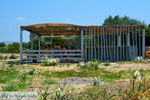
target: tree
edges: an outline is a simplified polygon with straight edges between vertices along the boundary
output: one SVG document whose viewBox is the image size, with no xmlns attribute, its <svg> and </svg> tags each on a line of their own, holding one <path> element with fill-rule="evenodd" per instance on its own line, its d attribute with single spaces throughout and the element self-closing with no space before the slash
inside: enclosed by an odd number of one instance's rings
<svg viewBox="0 0 150 100">
<path fill-rule="evenodd" d="M 8 45 L 8 48 L 7 48 L 9 52 L 11 52 L 13 56 L 13 53 L 18 53 L 20 49 L 19 50 L 20 44 L 16 42 L 11 43 L 13 44 Z"/>
<path fill-rule="evenodd" d="M 111 16 L 110 16 L 104 20 L 103 26 L 104 25 L 111 25 L 109 26 L 114 25 L 145 25 L 145 23 L 135 19 L 130 18 L 127 16 L 121 17 L 118 15 L 113 17 Z"/>
<path fill-rule="evenodd" d="M 2 48 L 7 46 L 6 45 L 4 42 L 1 42 L 0 44 L 0 48 L 1 46 Z"/>
</svg>

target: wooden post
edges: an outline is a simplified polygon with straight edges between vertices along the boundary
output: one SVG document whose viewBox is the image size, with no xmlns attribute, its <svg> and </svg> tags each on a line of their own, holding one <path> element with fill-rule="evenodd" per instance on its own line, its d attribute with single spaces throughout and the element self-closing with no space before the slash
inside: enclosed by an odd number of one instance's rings
<svg viewBox="0 0 150 100">
<path fill-rule="evenodd" d="M 146 52 L 145 47 L 145 29 L 143 29 L 142 36 L 142 57 L 145 58 L 145 50 Z"/>
<path fill-rule="evenodd" d="M 23 47 L 22 49 L 23 36 L 23 31 L 24 30 L 20 29 L 20 63 L 24 62 L 23 61 L 23 49 L 22 51 Z"/>
<path fill-rule="evenodd" d="M 81 57 L 83 61 L 84 55 L 84 39 L 83 34 L 83 30 L 81 30 Z"/>
</svg>

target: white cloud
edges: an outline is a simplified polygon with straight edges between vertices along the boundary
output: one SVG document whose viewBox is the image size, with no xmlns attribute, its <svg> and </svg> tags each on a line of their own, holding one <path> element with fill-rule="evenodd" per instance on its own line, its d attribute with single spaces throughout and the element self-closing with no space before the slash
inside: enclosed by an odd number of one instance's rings
<svg viewBox="0 0 150 100">
<path fill-rule="evenodd" d="M 25 21 L 26 19 L 22 17 L 19 17 L 15 19 L 18 21 Z"/>
</svg>

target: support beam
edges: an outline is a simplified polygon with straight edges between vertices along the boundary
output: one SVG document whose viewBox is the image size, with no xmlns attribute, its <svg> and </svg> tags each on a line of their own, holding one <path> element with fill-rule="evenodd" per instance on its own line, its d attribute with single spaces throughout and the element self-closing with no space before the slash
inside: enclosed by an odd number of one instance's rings
<svg viewBox="0 0 150 100">
<path fill-rule="evenodd" d="M 145 58 L 145 50 L 146 52 L 145 47 L 145 29 L 143 29 L 142 36 L 142 57 Z"/>
<path fill-rule="evenodd" d="M 120 48 L 121 44 L 121 33 L 118 37 L 118 43 L 117 43 Z"/>
<path fill-rule="evenodd" d="M 127 46 L 130 46 L 130 33 L 127 33 Z"/>
<path fill-rule="evenodd" d="M 24 30 L 20 29 L 20 63 L 24 62 L 23 61 L 23 45 L 22 47 L 23 39 L 23 31 Z"/>
<path fill-rule="evenodd" d="M 84 39 L 83 34 L 83 30 L 81 30 L 81 57 L 83 61 L 84 59 L 83 60 L 84 57 Z"/>
<path fill-rule="evenodd" d="M 39 53 L 38 51 L 39 57 L 40 59 L 40 53 L 41 47 L 41 43 L 40 34 L 38 37 L 38 45 Z"/>
<path fill-rule="evenodd" d="M 35 49 L 34 48 L 33 46 L 34 42 L 33 44 L 34 41 L 33 40 L 34 36 L 33 33 L 30 33 L 31 37 L 30 36 L 31 46 L 31 50 Z"/>
</svg>

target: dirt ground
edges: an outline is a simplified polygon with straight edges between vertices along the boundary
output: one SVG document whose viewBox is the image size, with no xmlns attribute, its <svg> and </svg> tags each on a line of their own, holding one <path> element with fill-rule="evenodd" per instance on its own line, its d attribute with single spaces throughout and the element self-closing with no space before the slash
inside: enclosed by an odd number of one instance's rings
<svg viewBox="0 0 150 100">
<path fill-rule="evenodd" d="M 124 70 L 140 70 L 138 69 L 149 70 L 150 68 L 150 63 L 121 63 L 123 64 L 117 63 L 111 63 L 109 68 L 109 66 L 104 68 L 109 71 L 116 71 L 116 72 Z"/>
<path fill-rule="evenodd" d="M 106 70 L 116 72 L 124 70 L 137 70 L 141 69 L 146 70 L 150 70 L 150 63 L 137 63 L 131 62 L 117 63 L 113 63 L 115 62 L 109 64 L 111 65 L 108 66 L 104 66 L 103 64 L 105 63 L 100 64 L 99 67 L 101 68 L 105 68 Z M 36 64 L 24 64 L 21 66 L 26 66 L 32 68 L 34 68 L 38 70 L 47 70 L 56 71 L 60 71 L 73 70 L 78 71 L 81 70 L 77 67 L 78 63 L 73 63 L 63 64 L 63 63 L 56 66 L 46 66 L 48 67 L 42 66 L 38 63 Z"/>
</svg>

